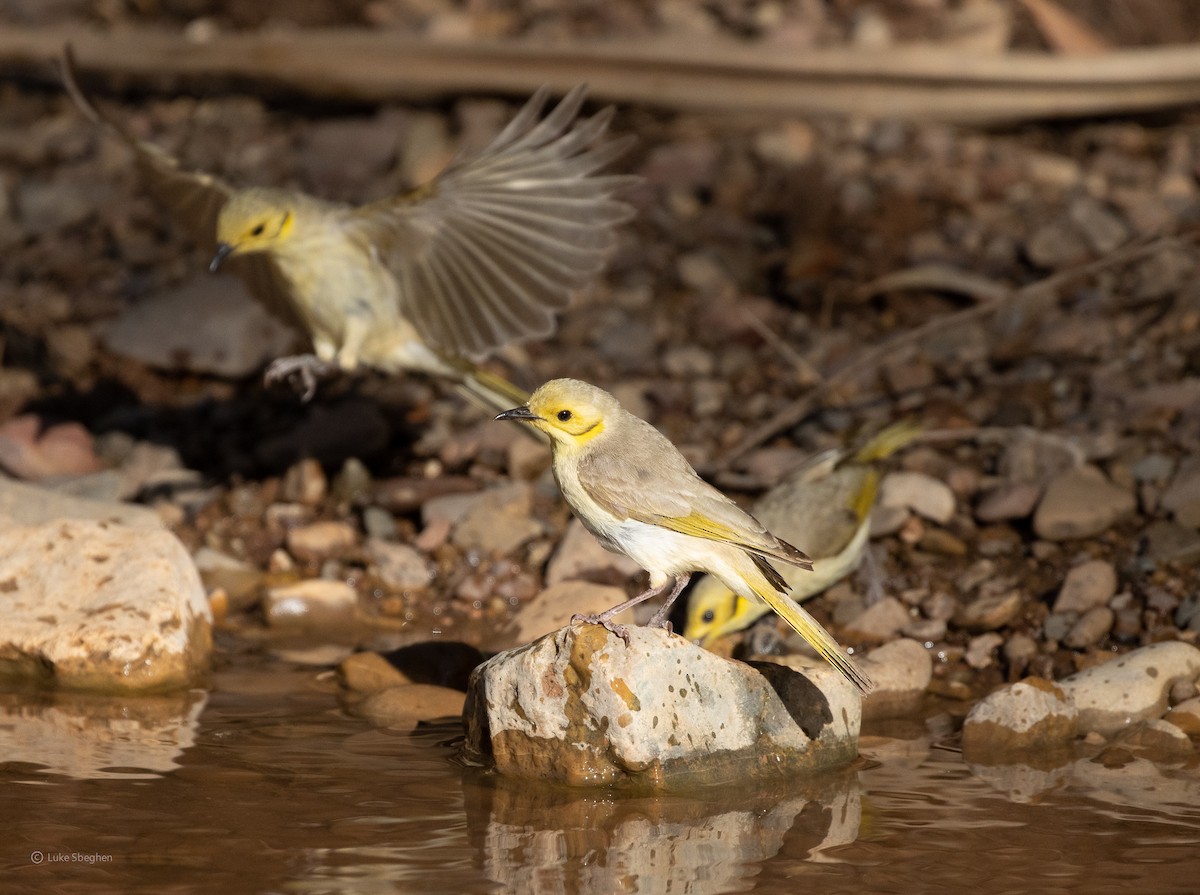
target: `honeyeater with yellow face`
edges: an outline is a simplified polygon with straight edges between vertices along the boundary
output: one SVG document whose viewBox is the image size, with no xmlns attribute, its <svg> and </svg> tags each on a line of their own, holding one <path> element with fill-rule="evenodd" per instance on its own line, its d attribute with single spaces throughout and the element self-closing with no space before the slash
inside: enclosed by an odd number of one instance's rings
<svg viewBox="0 0 1200 895">
<path fill-rule="evenodd" d="M 257 187 L 239 189 L 210 174 L 185 170 L 177 160 L 101 114 L 77 86 L 69 49 L 64 54 L 64 83 L 83 113 L 131 147 L 155 194 L 203 240 L 213 243 L 212 270 L 227 262 L 244 278 L 253 294 L 309 338 L 315 354 L 277 359 L 268 370 L 268 380 L 294 379 L 310 398 L 319 377 L 363 365 L 389 372 L 414 370 L 450 379 L 497 410 L 528 398 L 522 390 L 478 368 L 475 362 L 503 344 L 548 335 L 572 293 L 598 274 L 615 242 L 615 228 L 633 215 L 631 207 L 613 194 L 637 178 L 596 173 L 627 149 L 632 137 L 604 141 L 613 108 L 577 121 L 586 90 L 577 86 L 546 116 L 541 114 L 549 93 L 543 87 L 481 153 L 458 158 L 431 181 L 407 193 L 359 207 L 320 199 L 293 190 Z"/>
<path fill-rule="evenodd" d="M 806 554 L 776 536 L 714 487 L 703 481 L 673 444 L 650 424 L 626 411 L 610 393 L 577 379 L 555 379 L 541 386 L 531 395 L 527 404 L 501 413 L 497 419 L 526 422 L 545 433 L 552 443 L 554 475 L 567 501 L 584 524 L 607 549 L 629 556 L 651 574 L 648 591 L 595 616 L 576 616 L 572 622 L 596 623 L 627 639 L 627 629 L 611 620 L 622 610 L 669 591 L 666 601 L 649 623 L 665 627 L 671 606 L 696 571 L 709 573 L 745 599 L 760 600 L 776 612 L 850 681 L 866 693 L 872 684 L 817 621 L 786 597 L 786 583 L 769 560 L 778 560 L 806 570 L 812 566 Z"/>
<path fill-rule="evenodd" d="M 875 503 L 880 477 L 878 463 L 915 439 L 922 429 L 914 424 L 902 421 L 884 429 L 857 451 L 838 449 L 821 453 L 797 469 L 754 504 L 754 515 L 777 533 L 800 546 L 813 560 L 811 573 L 785 567 L 782 574 L 790 588 L 791 599 L 798 602 L 820 593 L 850 573 L 861 561 L 869 532 L 871 511 Z M 707 647 L 723 636 L 743 630 L 769 611 L 760 601 L 745 599 L 714 577 L 705 577 L 690 592 L 685 636 Z"/>
</svg>

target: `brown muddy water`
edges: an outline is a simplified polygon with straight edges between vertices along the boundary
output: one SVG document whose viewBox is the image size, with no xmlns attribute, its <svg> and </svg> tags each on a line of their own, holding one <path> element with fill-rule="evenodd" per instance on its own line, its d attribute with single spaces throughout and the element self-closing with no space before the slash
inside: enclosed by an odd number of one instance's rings
<svg viewBox="0 0 1200 895">
<path fill-rule="evenodd" d="M 925 720 L 891 724 L 864 732 L 861 765 L 841 773 L 758 788 L 722 786 L 666 796 L 631 796 L 503 781 L 457 760 L 460 726 L 452 721 L 407 734 L 375 730 L 339 709 L 331 676 L 268 659 L 240 657 L 214 677 L 211 691 L 143 700 L 0 694 L 0 811 L 6 824 L 0 852 L 0 892 L 107 893 L 488 893 L 919 893 L 1200 892 L 1200 771 L 1133 760 L 1117 768 L 1082 757 L 1046 767 L 970 767 L 957 751 L 953 715 L 934 706 Z"/>
</svg>

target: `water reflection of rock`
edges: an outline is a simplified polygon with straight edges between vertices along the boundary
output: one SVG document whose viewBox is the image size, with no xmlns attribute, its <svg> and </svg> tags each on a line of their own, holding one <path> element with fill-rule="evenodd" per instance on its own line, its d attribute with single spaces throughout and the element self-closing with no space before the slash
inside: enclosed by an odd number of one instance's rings
<svg viewBox="0 0 1200 895">
<path fill-rule="evenodd" d="M 480 851 L 485 874 L 506 890 L 533 894 L 572 891 L 660 893 L 675 892 L 703 893 L 732 891 L 757 875 L 761 865 L 785 849 L 790 856 L 813 856 L 825 849 L 855 841 L 861 820 L 861 795 L 856 773 L 850 769 L 823 773 L 819 779 L 798 779 L 773 786 L 701 789 L 673 796 L 616 797 L 597 791 L 582 791 L 493 777 L 464 783 L 469 838 Z"/>
<path fill-rule="evenodd" d="M 1145 759 L 1132 757 L 1119 767 L 1109 767 L 1099 760 L 1091 758 L 1069 758 L 1057 767 L 1034 767 L 1018 763 L 999 765 L 969 765 L 973 774 L 1015 802 L 1034 802 L 1045 793 L 1069 788 L 1101 803 L 1169 813 L 1180 805 L 1194 806 L 1200 803 L 1200 783 L 1192 773 L 1181 773 L 1176 769 L 1165 767 Z"/>
<path fill-rule="evenodd" d="M 155 777 L 177 768 L 180 754 L 194 744 L 198 719 L 207 701 L 207 692 L 192 690 L 157 696 L 108 696 L 74 693 L 0 693 L 0 755 L 4 762 L 34 765 L 39 772 L 82 778 L 124 778 Z"/>
</svg>

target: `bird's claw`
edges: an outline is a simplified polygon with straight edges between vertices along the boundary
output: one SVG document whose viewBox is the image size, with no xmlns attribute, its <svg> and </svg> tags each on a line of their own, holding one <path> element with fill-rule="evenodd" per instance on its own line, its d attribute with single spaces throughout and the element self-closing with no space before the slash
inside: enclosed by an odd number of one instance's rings
<svg viewBox="0 0 1200 895">
<path fill-rule="evenodd" d="M 320 379 L 329 375 L 334 369 L 332 365 L 311 354 L 278 358 L 269 365 L 264 374 L 264 384 L 269 387 L 285 381 L 298 391 L 303 402 L 308 402 L 315 396 Z"/>
<path fill-rule="evenodd" d="M 622 639 L 626 646 L 630 646 L 630 634 L 627 626 L 614 622 L 603 614 L 594 615 L 576 614 L 571 617 L 571 625 L 584 624 L 593 624 L 601 626 L 611 633 Z"/>
</svg>

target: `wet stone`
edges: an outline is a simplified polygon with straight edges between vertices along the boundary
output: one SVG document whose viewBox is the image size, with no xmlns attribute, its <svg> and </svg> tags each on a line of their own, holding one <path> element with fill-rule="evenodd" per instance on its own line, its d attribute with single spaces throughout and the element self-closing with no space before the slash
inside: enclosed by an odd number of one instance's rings
<svg viewBox="0 0 1200 895">
<path fill-rule="evenodd" d="M 904 716 L 920 702 L 932 677 L 933 662 L 931 652 L 915 639 L 901 638 L 885 644 L 871 651 L 860 663 L 875 685 L 872 691 L 863 698 L 863 716 L 867 719 Z"/>
<path fill-rule="evenodd" d="M 1074 737 L 1077 729 L 1078 712 L 1062 688 L 1046 680 L 1034 677 L 999 689 L 978 702 L 971 710 L 963 724 L 962 741 L 964 756 L 968 761 L 986 764 L 1025 759 L 1045 750 L 1064 747 Z"/>
<path fill-rule="evenodd" d="M 343 581 L 311 579 L 294 584 L 267 589 L 264 599 L 264 608 L 268 624 L 277 627 L 317 628 L 328 625 L 347 625 L 354 620 L 357 607 L 357 594 L 353 587 Z"/>
<path fill-rule="evenodd" d="M 1195 681 L 1200 672 L 1200 648 L 1181 642 L 1163 642 L 1144 647 L 1082 671 L 1061 681 L 1060 685 L 1079 713 L 1080 729 L 1110 734 L 1136 721 L 1162 717 L 1166 710 L 1168 694 L 1172 685 L 1179 680 Z"/>
<path fill-rule="evenodd" d="M 65 519 L 38 525 L 0 527 L 0 675 L 30 679 L 40 684 L 80 689 L 120 691 L 161 690 L 188 686 L 207 670 L 211 649 L 212 615 L 198 574 L 183 544 L 158 525 L 133 527 L 102 521 Z"/>
<path fill-rule="evenodd" d="M 1200 737 L 1200 698 L 1194 697 L 1175 705 L 1163 718 L 1177 727 L 1190 737 Z"/>
<path fill-rule="evenodd" d="M 258 591 L 264 579 L 263 573 L 256 567 L 237 558 L 207 547 L 202 547 L 193 554 L 193 561 L 206 588 L 210 590 L 221 589 L 225 592 L 228 603 L 236 608 L 247 608 L 257 599 Z"/>
<path fill-rule="evenodd" d="M 465 692 L 471 672 L 485 660 L 478 648 L 463 642 L 438 639 L 409 644 L 383 654 L 383 658 L 413 683 L 433 684 Z"/>
<path fill-rule="evenodd" d="M 413 730 L 419 722 L 461 716 L 466 695 L 461 691 L 434 685 L 413 683 L 389 687 L 369 694 L 351 710 L 376 727 L 403 730 Z"/>
<path fill-rule="evenodd" d="M 494 656 L 473 674 L 464 713 L 468 755 L 492 762 L 502 775 L 546 779 L 576 785 L 606 785 L 629 783 L 661 790 L 676 783 L 777 778 L 785 774 L 823 770 L 850 762 L 856 754 L 861 705 L 857 692 L 831 668 L 801 672 L 773 663 L 746 664 L 723 659 L 661 629 L 631 628 L 629 646 L 597 625 L 562 629 L 529 645 Z"/>
<path fill-rule="evenodd" d="M 1195 750 L 1186 732 L 1167 719 L 1151 719 L 1131 726 L 1120 732 L 1112 741 L 1112 747 L 1126 749 L 1138 756 L 1157 763 L 1168 763 L 1181 761 L 1192 756 Z"/>
</svg>

